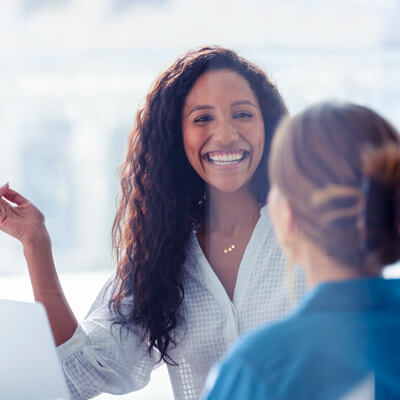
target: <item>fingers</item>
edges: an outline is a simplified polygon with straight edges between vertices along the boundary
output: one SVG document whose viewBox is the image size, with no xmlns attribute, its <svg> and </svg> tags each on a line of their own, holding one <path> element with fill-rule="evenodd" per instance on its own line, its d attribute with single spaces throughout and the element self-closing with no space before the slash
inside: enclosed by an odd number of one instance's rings
<svg viewBox="0 0 400 400">
<path fill-rule="evenodd" d="M 17 192 L 12 189 L 9 188 L 7 183 L 8 190 L 2 195 L 2 196 L 8 200 L 18 205 L 23 205 L 23 204 L 28 202 L 28 200 Z"/>
<path fill-rule="evenodd" d="M 9 189 L 9 184 L 7 181 L 7 183 L 0 187 L 0 199 Z"/>
<path fill-rule="evenodd" d="M 0 198 L 0 225 L 7 219 L 8 215 L 8 207 L 10 207 L 4 200 Z"/>
<path fill-rule="evenodd" d="M 13 203 L 18 205 L 22 205 L 30 201 L 28 200 L 20 194 L 9 187 L 9 183 L 7 182 L 6 184 L 0 187 L 0 199 L 4 198 Z"/>
</svg>

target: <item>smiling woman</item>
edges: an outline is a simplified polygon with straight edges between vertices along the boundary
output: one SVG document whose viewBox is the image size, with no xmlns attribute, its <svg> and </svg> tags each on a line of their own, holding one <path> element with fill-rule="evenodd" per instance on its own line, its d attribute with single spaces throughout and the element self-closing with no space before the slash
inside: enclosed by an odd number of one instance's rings
<svg viewBox="0 0 400 400">
<path fill-rule="evenodd" d="M 249 185 L 251 179 L 263 156 L 265 137 L 263 118 L 257 99 L 247 80 L 237 73 L 228 69 L 205 72 L 195 83 L 184 104 L 182 122 L 184 147 L 189 161 L 197 173 L 209 186 L 223 192 L 235 192 L 245 185 Z"/>
<path fill-rule="evenodd" d="M 175 399 L 197 399 L 201 393 L 209 368 L 238 336 L 261 323 L 280 318 L 288 312 L 291 303 L 284 278 L 284 258 L 278 247 L 266 210 L 266 197 L 269 189 L 267 163 L 271 140 L 277 123 L 286 112 L 286 107 L 276 87 L 260 69 L 230 50 L 214 46 L 190 51 L 179 58 L 158 78 L 137 115 L 136 124 L 130 136 L 126 158 L 121 167 L 121 201 L 113 226 L 114 242 L 118 263 L 116 274 L 105 286 L 93 305 L 89 314 L 79 325 L 71 311 L 61 289 L 52 258 L 51 246 L 43 216 L 31 202 L 5 186 L 0 189 L 0 196 L 14 203 L 14 207 L 1 198 L 0 229 L 22 241 L 36 299 L 44 304 L 48 313 L 72 399 L 85 399 L 101 392 L 124 393 L 140 389 L 149 382 L 151 371 L 160 360 L 167 362 Z M 297 280 L 298 293 L 304 292 L 304 281 Z"/>
</svg>

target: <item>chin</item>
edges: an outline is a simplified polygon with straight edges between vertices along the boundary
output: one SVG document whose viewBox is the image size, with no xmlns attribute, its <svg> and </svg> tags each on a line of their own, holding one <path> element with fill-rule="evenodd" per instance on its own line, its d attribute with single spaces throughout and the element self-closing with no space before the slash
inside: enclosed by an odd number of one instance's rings
<svg viewBox="0 0 400 400">
<path fill-rule="evenodd" d="M 247 182 L 237 183 L 239 182 L 228 182 L 224 181 L 226 182 L 221 182 L 215 183 L 209 182 L 208 185 L 211 189 L 215 190 L 221 193 L 234 194 L 234 193 L 246 191 L 251 190 L 250 187 Z"/>
</svg>

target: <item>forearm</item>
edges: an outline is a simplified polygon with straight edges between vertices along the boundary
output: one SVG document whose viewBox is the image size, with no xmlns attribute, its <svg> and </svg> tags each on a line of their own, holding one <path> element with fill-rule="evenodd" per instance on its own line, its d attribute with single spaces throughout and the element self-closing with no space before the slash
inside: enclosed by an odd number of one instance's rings
<svg viewBox="0 0 400 400">
<path fill-rule="evenodd" d="M 72 336 L 77 326 L 77 321 L 65 297 L 55 269 L 51 248 L 51 241 L 45 229 L 36 235 L 35 239 L 23 245 L 25 258 L 27 262 L 35 300 L 41 302 L 44 306 L 47 312 L 56 345 L 63 343 Z"/>
</svg>

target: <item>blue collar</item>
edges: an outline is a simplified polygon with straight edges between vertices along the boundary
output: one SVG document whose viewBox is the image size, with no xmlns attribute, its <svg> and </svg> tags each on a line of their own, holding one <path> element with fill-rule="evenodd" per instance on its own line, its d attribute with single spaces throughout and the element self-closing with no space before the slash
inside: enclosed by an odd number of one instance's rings
<svg viewBox="0 0 400 400">
<path fill-rule="evenodd" d="M 342 311 L 369 310 L 384 308 L 400 309 L 400 279 L 385 279 L 380 276 L 375 278 L 366 278 L 342 281 L 328 282 L 320 284 L 307 294 L 295 312 L 297 314 L 344 310 Z"/>
</svg>

